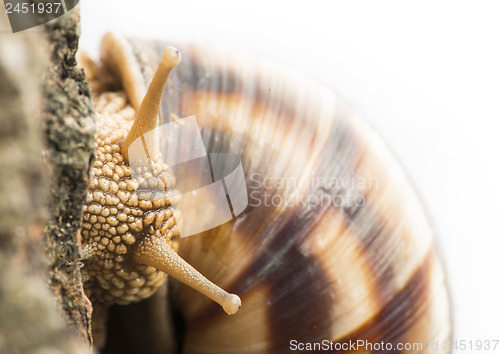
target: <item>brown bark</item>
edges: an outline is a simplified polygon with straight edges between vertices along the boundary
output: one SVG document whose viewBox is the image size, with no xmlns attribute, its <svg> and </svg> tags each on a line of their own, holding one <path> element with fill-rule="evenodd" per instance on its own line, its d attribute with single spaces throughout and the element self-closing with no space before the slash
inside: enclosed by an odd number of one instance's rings
<svg viewBox="0 0 500 354">
<path fill-rule="evenodd" d="M 90 93 L 82 69 L 76 67 L 76 52 L 78 48 L 79 32 L 79 13 L 74 11 L 46 25 L 46 31 L 49 43 L 50 65 L 44 80 L 44 111 L 43 120 L 47 141 L 48 155 L 48 163 L 50 167 L 49 208 L 49 218 L 45 232 L 50 263 L 50 283 L 59 302 L 68 316 L 70 322 L 79 334 L 91 342 L 91 306 L 84 294 L 78 260 L 80 256 L 77 240 L 77 235 L 81 227 L 82 207 L 84 203 L 88 180 L 89 169 L 94 150 L 94 130 L 93 111 L 90 100 Z"/>
<path fill-rule="evenodd" d="M 46 36 L 40 31 L 0 35 L 0 254 L 0 353 L 84 353 L 89 351 L 91 307 L 83 292 L 78 263 L 79 251 L 76 241 L 87 183 L 89 166 L 93 150 L 94 127 L 88 89 L 81 70 L 76 68 L 75 54 L 79 35 L 79 19 L 77 11 L 72 12 L 46 25 Z M 0 17 L 0 30 L 6 32 L 9 27 Z"/>
</svg>

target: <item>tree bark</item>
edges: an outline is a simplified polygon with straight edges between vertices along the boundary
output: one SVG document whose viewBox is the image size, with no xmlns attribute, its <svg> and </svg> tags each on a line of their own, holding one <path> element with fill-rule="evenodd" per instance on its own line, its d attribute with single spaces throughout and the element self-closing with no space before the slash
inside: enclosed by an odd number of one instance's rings
<svg viewBox="0 0 500 354">
<path fill-rule="evenodd" d="M 75 10 L 46 25 L 45 34 L 39 31 L 0 35 L 0 256 L 0 353 L 89 353 L 91 338 L 91 306 L 84 294 L 78 262 L 79 252 L 77 237 L 81 224 L 81 214 L 94 147 L 94 126 L 89 92 L 82 70 L 77 68 L 75 56 L 79 35 L 79 14 Z M 0 17 L 0 31 L 7 32 L 8 26 Z"/>
<path fill-rule="evenodd" d="M 79 15 L 76 10 L 68 14 L 48 23 L 46 29 L 49 44 L 50 66 L 44 81 L 44 113 L 43 120 L 47 141 L 48 163 L 50 167 L 49 218 L 45 234 L 47 239 L 48 254 L 50 262 L 50 283 L 59 302 L 68 316 L 70 322 L 79 334 L 91 342 L 91 304 L 84 294 L 78 260 L 80 256 L 77 237 L 81 226 L 82 209 L 86 194 L 90 165 L 94 150 L 94 137 L 95 129 L 89 89 L 82 69 L 76 67 L 76 52 L 78 48 L 79 32 Z"/>
</svg>

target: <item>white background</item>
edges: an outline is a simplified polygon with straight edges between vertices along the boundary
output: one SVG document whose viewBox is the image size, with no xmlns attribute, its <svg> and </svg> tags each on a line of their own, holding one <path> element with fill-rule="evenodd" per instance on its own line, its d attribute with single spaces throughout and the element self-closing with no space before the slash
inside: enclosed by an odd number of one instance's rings
<svg viewBox="0 0 500 354">
<path fill-rule="evenodd" d="M 100 36 L 107 30 L 114 30 L 130 36 L 210 42 L 244 49 L 273 58 L 307 73 L 337 90 L 350 105 L 384 137 L 403 165 L 427 207 L 444 257 L 452 292 L 456 340 L 500 339 L 500 269 L 499 192 L 500 164 L 500 1 L 337 1 L 325 2 L 307 1 L 299 3 L 288 1 L 108 1 L 86 0 L 82 6 L 82 46 L 92 55 L 96 55 Z"/>
</svg>

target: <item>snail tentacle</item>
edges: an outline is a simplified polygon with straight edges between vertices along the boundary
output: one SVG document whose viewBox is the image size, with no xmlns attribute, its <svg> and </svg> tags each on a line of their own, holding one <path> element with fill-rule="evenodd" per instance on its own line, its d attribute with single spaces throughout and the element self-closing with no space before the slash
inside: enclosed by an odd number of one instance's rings
<svg viewBox="0 0 500 354">
<path fill-rule="evenodd" d="M 181 60 L 181 55 L 179 51 L 172 47 L 167 47 L 163 51 L 158 69 L 156 71 L 139 108 L 134 122 L 121 147 L 122 154 L 125 162 L 128 162 L 128 151 L 129 147 L 132 142 L 157 126 L 158 114 L 160 107 L 163 92 L 167 81 L 173 68 L 179 64 Z"/>
<path fill-rule="evenodd" d="M 235 314 L 241 307 L 241 300 L 237 295 L 231 294 L 225 291 L 210 281 L 183 259 L 169 246 L 167 241 L 163 238 L 151 237 L 145 237 L 139 243 L 132 256 L 133 262 L 142 263 L 155 268 L 193 288 L 214 301 L 223 307 L 224 311 L 230 315 Z"/>
</svg>

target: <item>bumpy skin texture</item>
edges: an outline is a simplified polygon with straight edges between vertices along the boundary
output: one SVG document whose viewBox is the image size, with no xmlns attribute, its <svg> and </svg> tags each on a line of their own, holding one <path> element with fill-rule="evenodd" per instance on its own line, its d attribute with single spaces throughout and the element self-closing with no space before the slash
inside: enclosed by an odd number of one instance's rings
<svg viewBox="0 0 500 354">
<path fill-rule="evenodd" d="M 85 292 L 93 302 L 126 304 L 150 297 L 165 280 L 166 275 L 152 267 L 134 262 L 133 255 L 139 241 L 145 237 L 166 238 L 173 249 L 177 250 L 177 238 L 179 234 L 172 205 L 176 197 L 174 177 L 158 156 L 153 157 L 151 162 L 139 172 L 139 178 L 132 178 L 132 170 L 123 158 L 120 146 L 131 126 L 135 115 L 133 108 L 128 105 L 122 93 L 105 93 L 96 98 L 96 111 L 102 114 L 97 117 L 96 158 L 91 170 L 89 188 L 84 209 L 82 231 L 82 243 L 85 260 L 83 270 Z"/>
</svg>

